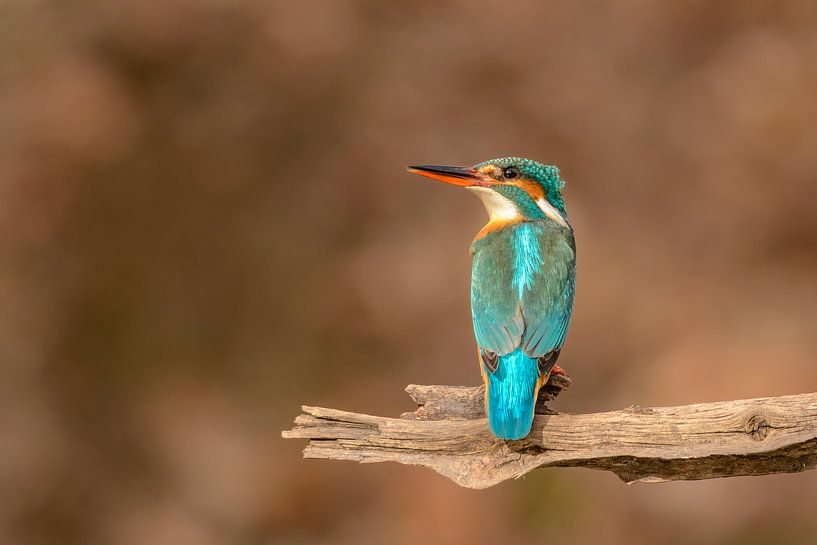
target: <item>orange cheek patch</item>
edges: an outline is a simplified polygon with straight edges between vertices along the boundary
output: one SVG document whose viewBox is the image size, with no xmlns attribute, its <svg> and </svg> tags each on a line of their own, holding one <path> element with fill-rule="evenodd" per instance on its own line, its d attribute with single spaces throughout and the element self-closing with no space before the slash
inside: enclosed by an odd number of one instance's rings
<svg viewBox="0 0 817 545">
<path fill-rule="evenodd" d="M 513 185 L 518 187 L 525 191 L 534 201 L 545 198 L 545 194 L 543 188 L 537 183 L 533 181 L 525 179 L 519 179 L 521 180 L 509 182 L 509 185 Z"/>
</svg>

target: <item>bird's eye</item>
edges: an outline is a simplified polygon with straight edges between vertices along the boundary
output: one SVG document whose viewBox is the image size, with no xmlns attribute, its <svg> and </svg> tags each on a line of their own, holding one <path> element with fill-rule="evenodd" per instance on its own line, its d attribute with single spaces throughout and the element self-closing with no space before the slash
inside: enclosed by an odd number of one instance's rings
<svg viewBox="0 0 817 545">
<path fill-rule="evenodd" d="M 504 178 L 509 179 L 513 179 L 518 177 L 519 176 L 519 172 L 517 168 L 515 167 L 508 167 L 502 170 Z"/>
</svg>

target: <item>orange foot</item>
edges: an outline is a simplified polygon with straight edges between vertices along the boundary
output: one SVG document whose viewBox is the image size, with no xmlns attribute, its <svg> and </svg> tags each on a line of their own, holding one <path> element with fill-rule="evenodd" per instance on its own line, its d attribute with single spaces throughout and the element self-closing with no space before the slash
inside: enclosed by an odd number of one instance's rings
<svg viewBox="0 0 817 545">
<path fill-rule="evenodd" d="M 551 371 L 550 376 L 556 375 L 560 375 L 564 376 L 567 374 L 565 370 L 558 365 L 554 365 Z"/>
</svg>

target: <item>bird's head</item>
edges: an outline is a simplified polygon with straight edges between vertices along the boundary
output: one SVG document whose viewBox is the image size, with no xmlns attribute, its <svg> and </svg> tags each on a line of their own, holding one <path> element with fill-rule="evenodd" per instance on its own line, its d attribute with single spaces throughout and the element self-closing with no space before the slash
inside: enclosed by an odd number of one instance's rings
<svg viewBox="0 0 817 545">
<path fill-rule="evenodd" d="M 483 201 L 492 221 L 501 222 L 528 221 L 539 219 L 549 219 L 564 226 L 569 226 L 561 192 L 564 182 L 560 179 L 558 167 L 545 165 L 533 160 L 519 157 L 506 157 L 482 162 L 470 167 L 459 167 L 428 165 L 407 167 L 407 171 L 443 182 L 464 187 L 477 195 Z"/>
</svg>

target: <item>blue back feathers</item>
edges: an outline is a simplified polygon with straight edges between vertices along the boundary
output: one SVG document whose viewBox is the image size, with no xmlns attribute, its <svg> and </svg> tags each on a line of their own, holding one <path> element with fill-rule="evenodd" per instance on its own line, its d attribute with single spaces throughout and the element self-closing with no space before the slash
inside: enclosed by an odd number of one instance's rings
<svg viewBox="0 0 817 545">
<path fill-rule="evenodd" d="M 541 270 L 543 263 L 538 235 L 541 233 L 541 228 L 533 223 L 522 223 L 513 230 L 512 239 L 514 259 L 513 264 L 513 287 L 517 290 L 518 298 L 522 299 L 525 292 L 533 286 L 534 278 Z"/>
<path fill-rule="evenodd" d="M 488 400 L 487 407 L 490 429 L 498 438 L 511 440 L 523 438 L 530 432 L 537 393 L 535 387 L 539 376 L 537 358 L 528 356 L 519 346 L 513 352 L 499 357 L 499 363 L 495 373 L 485 372 L 488 379 Z M 510 239 L 513 258 L 513 270 L 512 285 L 515 298 L 522 300 L 526 292 L 534 287 L 534 281 L 541 272 L 544 261 L 542 257 L 540 238 L 542 234 L 542 227 L 534 223 L 523 223 L 512 229 Z"/>
</svg>

